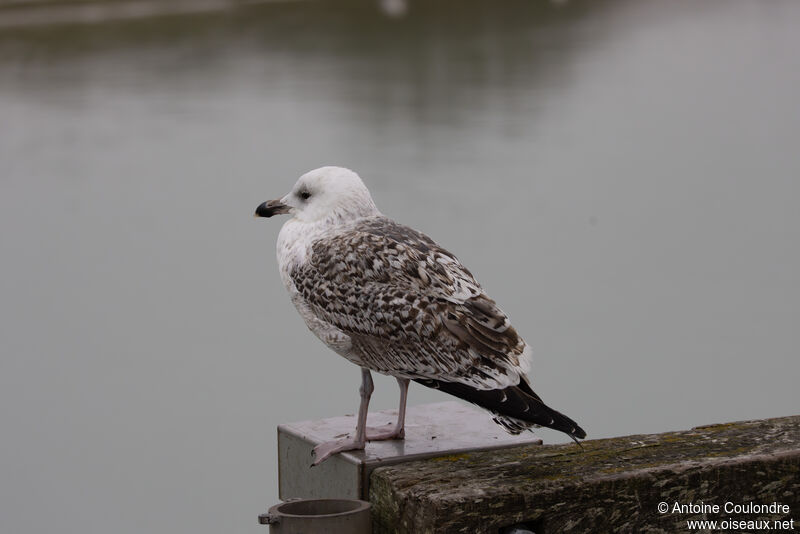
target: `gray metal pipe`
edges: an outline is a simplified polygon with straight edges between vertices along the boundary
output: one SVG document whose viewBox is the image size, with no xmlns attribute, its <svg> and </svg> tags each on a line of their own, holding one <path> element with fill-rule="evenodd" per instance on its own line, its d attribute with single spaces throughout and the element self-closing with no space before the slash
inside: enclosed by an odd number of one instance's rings
<svg viewBox="0 0 800 534">
<path fill-rule="evenodd" d="M 372 534 L 372 525 L 370 513 L 371 506 L 369 502 L 351 499 L 300 499 L 278 504 L 270 508 L 268 513 L 259 516 L 259 523 L 269 525 L 271 534 Z"/>
</svg>

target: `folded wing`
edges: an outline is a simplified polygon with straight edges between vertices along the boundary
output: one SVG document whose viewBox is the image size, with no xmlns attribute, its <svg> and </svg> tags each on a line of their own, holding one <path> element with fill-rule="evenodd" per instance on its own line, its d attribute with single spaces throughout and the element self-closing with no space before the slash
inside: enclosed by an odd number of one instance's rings
<svg viewBox="0 0 800 534">
<path fill-rule="evenodd" d="M 574 422 L 545 406 L 526 381 L 531 365 L 531 352 L 505 315 L 457 258 L 423 234 L 381 216 L 368 218 L 324 236 L 313 244 L 309 260 L 291 271 L 290 275 L 298 292 L 316 317 L 350 336 L 355 360 L 367 368 L 394 376 L 413 379 L 429 387 L 434 387 L 489 409 L 502 419 L 497 421 L 511 431 L 536 424 L 554 427 L 580 437 L 582 431 Z"/>
</svg>

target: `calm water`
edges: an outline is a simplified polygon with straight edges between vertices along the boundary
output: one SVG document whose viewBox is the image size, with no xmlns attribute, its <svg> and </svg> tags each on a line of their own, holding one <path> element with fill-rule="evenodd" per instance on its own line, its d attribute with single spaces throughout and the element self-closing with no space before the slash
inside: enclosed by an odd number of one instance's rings
<svg viewBox="0 0 800 534">
<path fill-rule="evenodd" d="M 592 437 L 680 429 L 703 423 L 797 414 L 800 334 L 800 105 L 800 2 L 662 1 L 559 2 L 412 2 L 405 18 L 386 17 L 373 3 L 286 3 L 225 14 L 0 33 L 0 429 L 0 532 L 175 533 L 263 532 L 255 517 L 277 500 L 275 430 L 277 423 L 350 413 L 356 408 L 359 373 L 309 335 L 280 285 L 273 248 L 281 222 L 250 217 L 257 203 L 286 193 L 301 172 L 329 163 L 359 170 L 385 213 L 425 231 L 460 256 L 536 349 L 534 381 L 542 397 L 580 422 Z M 397 394 L 393 379 L 378 378 L 373 408 L 394 408 Z M 410 403 L 445 400 L 443 395 L 414 385 Z M 564 441 L 561 435 L 543 429 L 546 442 Z"/>
</svg>

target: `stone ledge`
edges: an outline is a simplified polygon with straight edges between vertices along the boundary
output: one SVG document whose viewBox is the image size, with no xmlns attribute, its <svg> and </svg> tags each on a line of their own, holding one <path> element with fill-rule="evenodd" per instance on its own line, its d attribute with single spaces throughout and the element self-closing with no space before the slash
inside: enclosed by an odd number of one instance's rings
<svg viewBox="0 0 800 534">
<path fill-rule="evenodd" d="M 646 532 L 657 533 L 688 532 L 687 519 L 748 519 L 795 520 L 795 529 L 800 530 L 800 416 L 782 418 L 704 426 L 685 431 L 585 441 L 583 451 L 575 444 L 519 447 L 497 451 L 460 454 L 376 469 L 371 476 L 370 494 L 376 533 L 496 533 L 503 527 L 524 522 L 535 527 L 536 534 L 563 532 Z M 659 502 L 686 504 L 701 502 L 723 506 L 726 502 L 768 504 L 774 501 L 790 506 L 790 514 L 760 515 L 658 513 Z"/>
</svg>

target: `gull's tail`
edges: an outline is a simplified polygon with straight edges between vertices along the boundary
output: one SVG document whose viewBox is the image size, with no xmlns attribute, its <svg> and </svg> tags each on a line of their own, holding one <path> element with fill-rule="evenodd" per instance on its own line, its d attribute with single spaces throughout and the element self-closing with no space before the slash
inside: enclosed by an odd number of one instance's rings
<svg viewBox="0 0 800 534">
<path fill-rule="evenodd" d="M 558 430 L 567 434 L 575 441 L 586 437 L 585 431 L 572 419 L 547 406 L 523 378 L 518 385 L 499 389 L 481 390 L 459 382 L 447 382 L 429 379 L 414 379 L 419 383 L 432 388 L 437 389 L 477 405 L 493 413 L 495 421 L 511 434 L 517 434 L 536 426 L 542 426 Z"/>
</svg>

